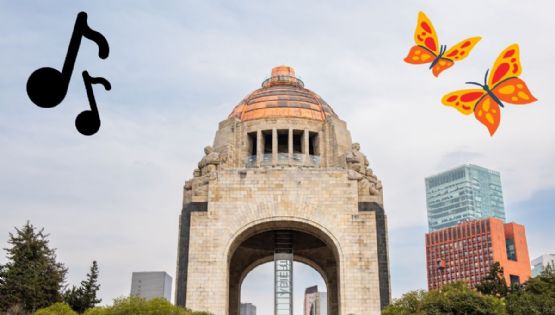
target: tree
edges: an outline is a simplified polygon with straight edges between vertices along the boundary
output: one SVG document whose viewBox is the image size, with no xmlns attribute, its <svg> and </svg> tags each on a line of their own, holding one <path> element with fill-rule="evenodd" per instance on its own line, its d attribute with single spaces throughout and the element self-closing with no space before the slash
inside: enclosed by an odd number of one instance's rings
<svg viewBox="0 0 555 315">
<path fill-rule="evenodd" d="M 67 270 L 62 263 L 56 262 L 55 249 L 49 249 L 48 235 L 44 233 L 44 229 L 36 230 L 33 225 L 28 222 L 20 229 L 16 228 L 16 234 L 10 233 L 8 243 L 12 246 L 6 249 L 8 262 L 0 267 L 0 311 L 5 311 L 12 306 L 20 304 L 25 312 L 33 312 L 39 308 L 50 305 L 61 300 L 61 293 L 64 283 Z"/>
<path fill-rule="evenodd" d="M 425 297 L 427 293 L 421 289 L 416 291 L 411 291 L 407 293 L 403 294 L 402 298 L 396 300 L 386 308 L 382 312 L 383 315 L 409 315 L 416 314 L 414 315 L 424 314 L 423 306 L 423 302 Z"/>
<path fill-rule="evenodd" d="M 509 290 L 504 277 L 504 272 L 499 262 L 495 262 L 492 266 L 488 275 L 482 279 L 482 280 L 476 287 L 477 290 L 482 293 L 487 295 L 491 295 L 499 297 L 505 297 Z"/>
<path fill-rule="evenodd" d="M 72 286 L 72 287 L 64 292 L 63 297 L 63 301 L 68 304 L 72 310 L 82 313 L 84 311 L 80 311 L 84 308 L 84 304 L 82 301 L 82 291 L 80 287 Z"/>
<path fill-rule="evenodd" d="M 507 310 L 510 315 L 555 315 L 555 270 L 549 265 L 539 276 L 529 279 L 520 289 L 514 290 L 507 296 Z"/>
<path fill-rule="evenodd" d="M 100 288 L 100 284 L 98 284 L 98 266 L 96 261 L 93 261 L 91 266 L 90 271 L 87 275 L 87 279 L 85 281 L 81 282 L 81 286 L 83 289 L 84 298 L 87 308 L 91 308 L 102 301 L 101 299 L 97 298 L 97 293 Z"/>
<path fill-rule="evenodd" d="M 158 298 L 146 300 L 142 298 L 134 296 L 131 297 L 115 299 L 113 306 L 103 307 L 97 307 L 89 309 L 83 315 L 134 315 L 138 314 L 147 315 L 169 314 L 176 315 L 213 315 L 206 312 L 195 312 L 173 305 L 168 301 L 162 298 Z"/>
<path fill-rule="evenodd" d="M 421 291 L 413 291 L 406 294 L 384 309 L 382 314 L 387 315 L 406 315 L 413 314 L 417 315 L 432 314 L 442 314 L 461 315 L 466 314 L 489 315 L 501 315 L 506 314 L 505 306 L 502 299 L 491 296 L 487 296 L 469 288 L 462 282 L 447 285 L 440 289 L 427 292 Z"/>
<path fill-rule="evenodd" d="M 97 304 L 101 302 L 101 299 L 97 298 L 97 293 L 100 287 L 98 283 L 98 266 L 96 261 L 93 261 L 89 272 L 86 279 L 82 281 L 80 287 L 73 287 L 64 293 L 64 301 L 71 306 L 72 309 L 79 313 L 83 313 L 88 309 L 93 307 Z"/>
<path fill-rule="evenodd" d="M 424 300 L 424 308 L 427 314 L 443 314 L 464 315 L 468 314 L 483 315 L 501 315 L 506 314 L 506 309 L 503 300 L 492 296 L 482 294 L 470 288 L 463 282 L 459 282 L 442 287 L 442 289 L 430 291 Z"/>
<path fill-rule="evenodd" d="M 58 302 L 46 308 L 39 309 L 39 310 L 32 314 L 35 315 L 77 315 L 77 313 L 68 305 L 64 303 L 60 303 Z"/>
</svg>

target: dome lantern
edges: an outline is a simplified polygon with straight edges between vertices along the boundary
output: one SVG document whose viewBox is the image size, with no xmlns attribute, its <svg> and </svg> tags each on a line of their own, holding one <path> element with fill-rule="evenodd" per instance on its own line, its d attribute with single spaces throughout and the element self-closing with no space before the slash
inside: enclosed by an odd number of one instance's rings
<svg viewBox="0 0 555 315">
<path fill-rule="evenodd" d="M 262 83 L 262 87 L 246 96 L 233 110 L 229 117 L 235 117 L 243 121 L 268 118 L 276 118 L 281 117 L 288 118 L 303 118 L 322 121 L 326 120 L 330 116 L 337 116 L 332 109 L 319 95 L 308 89 L 304 88 L 304 82 L 296 77 L 294 68 L 282 65 L 272 68 L 271 77 L 267 79 Z"/>
</svg>

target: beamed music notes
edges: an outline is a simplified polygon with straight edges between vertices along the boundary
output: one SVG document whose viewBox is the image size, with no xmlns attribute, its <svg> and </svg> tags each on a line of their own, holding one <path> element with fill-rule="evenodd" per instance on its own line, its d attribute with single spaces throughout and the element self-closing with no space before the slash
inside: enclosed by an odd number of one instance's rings
<svg viewBox="0 0 555 315">
<path fill-rule="evenodd" d="M 75 24 L 64 63 L 61 71 L 50 67 L 45 67 L 35 70 L 30 76 L 27 82 L 27 93 L 32 102 L 36 105 L 43 108 L 51 108 L 56 106 L 62 102 L 66 96 L 77 56 L 79 50 L 82 36 L 96 43 L 99 49 L 98 54 L 101 59 L 106 59 L 109 54 L 109 45 L 105 37 L 100 33 L 90 28 L 87 23 L 87 14 L 81 11 L 77 16 Z M 101 77 L 91 77 L 86 70 L 82 74 L 87 94 L 87 98 L 89 102 L 90 110 L 86 110 L 79 114 L 76 118 L 75 124 L 77 129 L 81 134 L 89 136 L 94 134 L 100 129 L 100 121 L 99 114 L 92 88 L 92 84 L 102 84 L 106 90 L 111 90 L 111 85 L 109 81 Z"/>
</svg>

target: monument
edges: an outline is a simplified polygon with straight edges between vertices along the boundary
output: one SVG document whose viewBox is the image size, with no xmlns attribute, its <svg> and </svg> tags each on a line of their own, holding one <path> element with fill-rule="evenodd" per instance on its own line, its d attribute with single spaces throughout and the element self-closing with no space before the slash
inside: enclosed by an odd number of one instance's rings
<svg viewBox="0 0 555 315">
<path fill-rule="evenodd" d="M 390 302 L 390 289 L 386 217 L 383 211 L 382 183 L 369 167 L 369 162 L 358 143 L 353 143 L 346 125 L 320 96 L 307 89 L 291 67 L 279 66 L 272 69 L 271 77 L 265 80 L 260 88 L 246 96 L 219 125 L 213 144 L 204 148 L 205 155 L 193 172 L 193 178 L 185 182 L 183 204 L 180 220 L 176 282 L 176 304 L 221 315 L 238 315 L 240 311 L 240 291 L 242 281 L 251 270 L 266 262 L 275 261 L 276 314 L 282 314 L 278 299 L 290 304 L 292 292 L 287 291 L 293 280 L 292 269 L 288 275 L 288 261 L 302 262 L 312 267 L 322 275 L 328 289 L 327 313 L 334 315 L 357 315 L 380 314 L 380 310 Z"/>
</svg>

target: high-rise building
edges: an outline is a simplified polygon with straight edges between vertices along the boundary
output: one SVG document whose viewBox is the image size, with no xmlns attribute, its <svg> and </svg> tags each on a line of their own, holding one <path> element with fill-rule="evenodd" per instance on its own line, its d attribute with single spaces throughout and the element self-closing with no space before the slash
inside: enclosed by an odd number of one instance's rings
<svg viewBox="0 0 555 315">
<path fill-rule="evenodd" d="M 504 276 L 508 285 L 527 281 L 531 274 L 527 244 L 524 226 L 516 223 L 506 223 L 496 218 L 488 218 L 486 219 L 464 222 L 455 226 L 432 232 L 426 234 L 426 249 L 428 284 L 429 289 L 439 288 L 446 284 L 461 280 L 473 287 L 477 284 L 489 273 L 494 262 L 499 262 L 504 271 Z"/>
<path fill-rule="evenodd" d="M 169 301 L 171 300 L 171 294 L 172 278 L 165 272 L 162 271 L 158 272 L 132 272 L 131 296 L 138 296 L 146 299 L 159 298 L 164 298 Z"/>
<path fill-rule="evenodd" d="M 251 303 L 241 303 L 240 306 L 240 315 L 256 315 L 256 306 Z"/>
<path fill-rule="evenodd" d="M 505 221 L 505 214 L 500 176 L 499 172 L 493 171 L 479 166 L 468 164 L 425 178 L 428 215 L 428 223 L 430 231 L 434 231 L 444 228 L 453 226 L 464 221 L 481 219 L 491 217 L 495 217 Z"/>
<path fill-rule="evenodd" d="M 542 273 L 549 264 L 552 268 L 555 268 L 555 254 L 547 254 L 539 257 L 533 260 L 532 261 L 532 276 L 535 277 Z"/>
<path fill-rule="evenodd" d="M 304 306 L 304 315 L 327 315 L 327 292 L 318 292 L 318 286 L 313 286 L 305 289 Z"/>
</svg>

